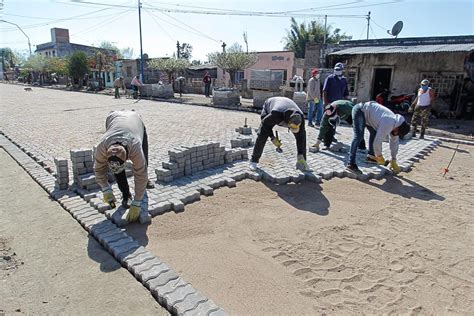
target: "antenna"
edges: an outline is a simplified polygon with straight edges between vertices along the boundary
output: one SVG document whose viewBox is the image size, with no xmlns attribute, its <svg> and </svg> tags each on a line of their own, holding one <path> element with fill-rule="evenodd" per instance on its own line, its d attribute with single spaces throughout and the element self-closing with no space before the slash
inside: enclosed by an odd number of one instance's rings
<svg viewBox="0 0 474 316">
<path fill-rule="evenodd" d="M 396 37 L 396 39 L 398 35 L 401 31 L 403 27 L 403 22 L 401 21 L 397 21 L 393 26 L 391 31 L 389 30 L 387 30 L 387 33 L 391 35 Z"/>
</svg>

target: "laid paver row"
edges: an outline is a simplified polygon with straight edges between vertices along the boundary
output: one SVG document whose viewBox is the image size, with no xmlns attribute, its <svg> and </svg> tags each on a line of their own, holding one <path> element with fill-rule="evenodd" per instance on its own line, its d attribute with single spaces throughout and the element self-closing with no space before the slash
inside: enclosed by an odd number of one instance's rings
<svg viewBox="0 0 474 316">
<path fill-rule="evenodd" d="M 5 137 L 0 134 L 0 146 L 6 150 L 32 178 L 56 200 L 97 240 L 126 268 L 148 289 L 159 303 L 172 313 L 180 315 L 226 315 L 225 311 L 198 291 L 174 272 L 170 267 L 139 244 L 124 231 L 107 219 L 105 215 L 99 213 L 79 196 L 70 190 L 63 190 L 59 191 L 55 189 L 55 178 L 40 165 Z"/>
</svg>

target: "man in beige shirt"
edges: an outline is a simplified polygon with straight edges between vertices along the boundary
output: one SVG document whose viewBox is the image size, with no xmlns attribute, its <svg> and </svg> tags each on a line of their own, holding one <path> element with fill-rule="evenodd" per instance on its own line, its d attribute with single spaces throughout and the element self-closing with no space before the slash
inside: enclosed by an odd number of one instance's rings
<svg viewBox="0 0 474 316">
<path fill-rule="evenodd" d="M 308 106 L 308 126 L 312 127 L 314 126 L 313 121 L 313 116 L 316 115 L 316 125 L 319 126 L 323 115 L 323 112 L 321 99 L 320 82 L 318 70 L 313 68 L 311 72 L 312 76 L 308 82 L 307 89 L 307 95 L 306 99 Z"/>
<path fill-rule="evenodd" d="M 127 209 L 131 196 L 125 170 L 125 162 L 130 159 L 133 164 L 133 169 L 135 188 L 135 195 L 129 209 L 126 220 L 132 222 L 138 220 L 142 202 L 147 187 L 150 188 L 154 186 L 149 182 L 147 173 L 148 159 L 148 143 L 146 130 L 143 122 L 139 114 L 133 110 L 122 110 L 109 113 L 106 120 L 106 131 L 97 146 L 95 156 L 94 169 L 97 183 L 101 186 L 103 194 L 104 202 L 114 207 L 115 199 L 112 189 L 108 181 L 107 170 L 109 169 L 114 173 L 117 183 L 122 194 L 122 206 Z"/>
<path fill-rule="evenodd" d="M 114 86 L 115 94 L 115 98 L 120 98 L 120 95 L 119 90 L 121 87 L 123 91 L 124 90 L 126 89 L 125 86 L 123 79 L 123 76 L 119 76 L 121 77 L 116 78 L 113 85 Z"/>
</svg>

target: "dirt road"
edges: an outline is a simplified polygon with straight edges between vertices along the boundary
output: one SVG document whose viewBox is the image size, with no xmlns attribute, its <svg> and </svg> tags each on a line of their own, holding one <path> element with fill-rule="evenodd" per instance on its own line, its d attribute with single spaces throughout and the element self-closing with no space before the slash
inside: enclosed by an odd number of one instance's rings
<svg viewBox="0 0 474 316">
<path fill-rule="evenodd" d="M 46 192 L 24 172 L 21 168 L 4 150 L 0 148 L 0 199 L 2 203 L 0 210 L 0 313 L 13 314 L 17 312 L 32 314 L 88 314 L 92 315 L 115 314 L 145 314 L 168 315 L 167 311 L 161 307 L 144 287 L 94 240 L 57 202 L 50 200 Z"/>
</svg>

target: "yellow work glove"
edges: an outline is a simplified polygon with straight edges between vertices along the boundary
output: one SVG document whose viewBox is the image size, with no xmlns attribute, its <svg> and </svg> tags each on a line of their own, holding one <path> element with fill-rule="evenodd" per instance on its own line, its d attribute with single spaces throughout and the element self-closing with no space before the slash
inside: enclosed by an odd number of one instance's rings
<svg viewBox="0 0 474 316">
<path fill-rule="evenodd" d="M 319 103 L 319 99 L 318 98 L 314 98 L 314 103 L 317 104 Z"/>
<path fill-rule="evenodd" d="M 378 165 L 385 165 L 385 159 L 381 154 L 380 156 L 376 156 L 375 158 Z"/>
<path fill-rule="evenodd" d="M 141 207 L 141 201 L 133 200 L 127 214 L 126 219 L 129 222 L 134 222 L 138 220 L 139 218 Z"/>
<path fill-rule="evenodd" d="M 103 202 L 109 204 L 112 209 L 115 208 L 115 204 L 116 200 L 112 190 L 109 186 L 109 188 L 104 189 L 102 193 L 103 193 Z"/>
<path fill-rule="evenodd" d="M 393 173 L 397 174 L 402 171 L 401 170 L 401 169 L 397 163 L 396 159 L 392 159 L 390 163 L 390 171 L 391 169 Z"/>
<path fill-rule="evenodd" d="M 296 169 L 303 171 L 305 171 L 309 170 L 309 168 L 303 155 L 298 155 L 297 158 Z"/>
<path fill-rule="evenodd" d="M 280 148 L 282 144 L 280 140 L 278 138 L 274 138 L 271 140 L 274 145 L 278 148 Z"/>
<path fill-rule="evenodd" d="M 314 145 L 312 145 L 313 150 L 314 148 L 314 152 L 319 152 L 320 148 L 320 144 L 321 142 L 322 141 L 318 140 L 317 141 Z"/>
</svg>

